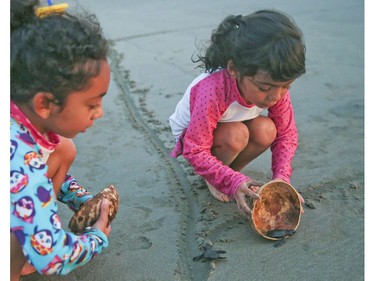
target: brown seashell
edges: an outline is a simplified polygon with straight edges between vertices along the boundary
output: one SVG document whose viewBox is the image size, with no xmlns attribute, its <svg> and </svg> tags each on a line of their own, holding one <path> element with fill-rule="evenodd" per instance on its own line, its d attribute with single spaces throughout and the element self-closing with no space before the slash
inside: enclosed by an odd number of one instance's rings
<svg viewBox="0 0 375 281">
<path fill-rule="evenodd" d="M 118 212 L 119 198 L 118 193 L 116 189 L 113 185 L 109 185 L 103 190 L 97 194 L 91 199 L 84 203 L 76 213 L 71 218 L 68 226 L 71 231 L 76 234 L 81 233 L 86 229 L 84 228 L 91 227 L 96 222 L 99 217 L 100 213 L 100 208 L 103 197 L 109 200 L 109 212 L 108 217 L 110 224 Z"/>
<path fill-rule="evenodd" d="M 261 198 L 257 200 L 253 200 L 251 203 L 252 214 L 251 215 L 251 226 L 255 229 L 258 234 L 267 239 L 274 240 L 280 240 L 286 237 L 278 237 L 274 235 L 267 234 L 277 230 L 282 230 L 286 232 L 294 233 L 298 227 L 300 220 L 302 207 L 298 192 L 289 184 L 283 181 L 275 180 L 265 184 L 259 188 L 257 192 Z"/>
</svg>

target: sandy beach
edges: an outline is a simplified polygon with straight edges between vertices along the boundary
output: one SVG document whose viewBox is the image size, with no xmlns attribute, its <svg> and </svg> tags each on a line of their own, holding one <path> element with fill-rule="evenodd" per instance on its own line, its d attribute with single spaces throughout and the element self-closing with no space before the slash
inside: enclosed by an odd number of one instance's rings
<svg viewBox="0 0 375 281">
<path fill-rule="evenodd" d="M 364 207 L 364 2 L 355 0 L 307 1 L 271 1 L 220 0 L 214 1 L 130 1 L 68 0 L 71 10 L 79 5 L 98 15 L 110 43 L 111 85 L 104 102 L 105 116 L 96 122 L 93 128 L 76 138 L 77 158 L 71 171 L 78 181 L 94 194 L 109 184 L 114 184 L 120 193 L 120 208 L 112 227 L 108 248 L 85 266 L 66 276 L 54 276 L 46 277 L 34 274 L 21 278 L 22 281 L 48 280 L 91 281 L 192 281 L 293 280 L 320 281 L 324 280 L 357 281 L 365 279 Z M 263 8 L 275 8 L 291 15 L 303 31 L 307 48 L 306 73 L 293 84 L 291 93 L 299 135 L 299 146 L 294 159 L 292 184 L 306 200 L 305 210 L 297 231 L 282 247 L 274 247 L 274 242 L 264 239 L 251 228 L 249 218 L 238 213 L 236 203 L 220 203 L 211 196 L 202 179 L 196 175 L 183 158 L 173 159 L 168 155 L 175 144 L 168 123 L 168 119 L 190 82 L 201 72 L 191 60 L 192 55 L 208 40 L 211 32 L 223 18 L 230 14 L 248 14 Z M 243 172 L 256 180 L 267 182 L 271 179 L 271 155 L 269 151 L 244 168 Z M 209 241 L 215 249 L 226 251 L 223 255 L 226 259 L 213 262 L 197 262 L 192 259 L 201 253 L 200 246 Z M 72 214 L 65 205 L 59 204 L 59 210 L 65 229 Z"/>
</svg>

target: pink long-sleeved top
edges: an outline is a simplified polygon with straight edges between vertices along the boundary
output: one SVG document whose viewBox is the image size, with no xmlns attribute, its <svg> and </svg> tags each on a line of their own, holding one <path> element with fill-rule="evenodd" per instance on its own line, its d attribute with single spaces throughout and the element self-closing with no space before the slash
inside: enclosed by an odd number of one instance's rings
<svg viewBox="0 0 375 281">
<path fill-rule="evenodd" d="M 277 129 L 277 136 L 271 146 L 273 179 L 278 178 L 290 182 L 292 171 L 291 165 L 298 143 L 298 133 L 294 119 L 294 115 L 289 92 L 278 102 L 273 106 L 267 109 L 263 109 L 253 105 L 248 105 L 241 96 L 237 87 L 236 79 L 230 76 L 226 69 L 222 69 L 211 74 L 206 72 L 197 77 L 189 86 L 183 97 L 177 105 L 175 111 L 169 118 L 170 125 L 177 142 L 170 155 L 176 157 L 182 154 L 192 166 L 197 174 L 201 175 L 221 192 L 233 198 L 240 184 L 249 180 L 249 177 L 228 167 L 211 154 L 211 149 L 213 142 L 213 132 L 219 122 L 229 122 L 249 120 L 258 117 L 263 110 L 268 110 L 268 115 L 273 121 Z"/>
</svg>

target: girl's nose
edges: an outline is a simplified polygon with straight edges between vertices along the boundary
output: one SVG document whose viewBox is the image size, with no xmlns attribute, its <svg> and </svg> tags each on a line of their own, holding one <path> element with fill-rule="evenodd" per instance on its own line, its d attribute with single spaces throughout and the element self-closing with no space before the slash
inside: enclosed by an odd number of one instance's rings
<svg viewBox="0 0 375 281">
<path fill-rule="evenodd" d="M 103 117 L 104 115 L 104 110 L 102 106 L 99 106 L 93 116 L 93 119 L 98 119 Z"/>
<path fill-rule="evenodd" d="M 284 96 L 288 89 L 284 87 L 274 87 L 271 91 L 269 97 L 270 100 L 278 102 L 276 101 L 278 101 Z"/>
</svg>

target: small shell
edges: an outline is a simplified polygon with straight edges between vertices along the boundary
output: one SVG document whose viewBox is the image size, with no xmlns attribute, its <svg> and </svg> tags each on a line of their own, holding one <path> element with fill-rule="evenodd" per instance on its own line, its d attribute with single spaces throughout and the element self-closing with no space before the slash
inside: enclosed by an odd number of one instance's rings
<svg viewBox="0 0 375 281">
<path fill-rule="evenodd" d="M 96 195 L 90 200 L 84 203 L 76 213 L 72 217 L 70 221 L 68 226 L 71 231 L 76 234 L 81 233 L 85 230 L 86 227 L 91 227 L 96 222 L 99 217 L 100 213 L 101 200 L 105 198 L 109 200 L 109 216 L 108 214 L 109 224 L 114 219 L 118 211 L 119 199 L 118 193 L 116 189 L 113 185 L 110 185 Z"/>
</svg>

